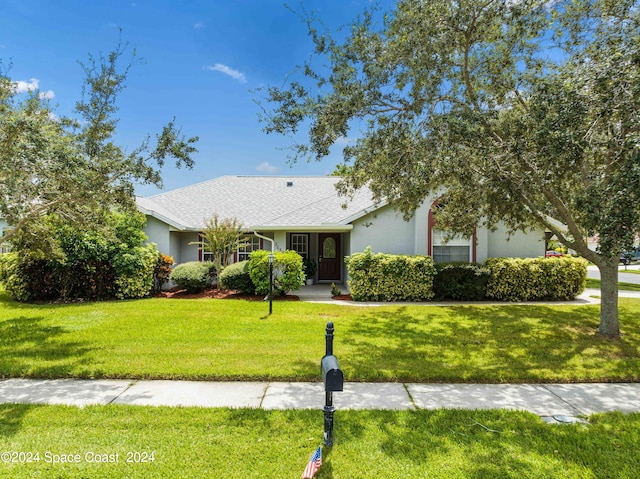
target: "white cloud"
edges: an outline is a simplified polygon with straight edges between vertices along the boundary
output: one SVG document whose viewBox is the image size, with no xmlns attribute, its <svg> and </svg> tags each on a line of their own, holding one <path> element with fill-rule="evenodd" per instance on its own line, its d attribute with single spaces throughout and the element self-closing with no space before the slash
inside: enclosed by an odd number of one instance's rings
<svg viewBox="0 0 640 479">
<path fill-rule="evenodd" d="M 39 89 L 39 79 L 31 78 L 28 82 L 26 81 L 20 80 L 13 83 L 14 87 L 14 91 L 19 94 L 22 93 L 34 91 Z M 54 91 L 50 90 L 39 92 L 38 96 L 42 99 L 46 99 L 48 100 L 55 97 Z"/>
<path fill-rule="evenodd" d="M 204 27 L 204 24 L 200 22 L 198 22 L 194 24 L 193 28 L 196 30 L 200 29 Z"/>
<path fill-rule="evenodd" d="M 39 85 L 39 79 L 32 78 L 27 82 L 21 80 L 14 82 L 14 91 L 17 93 L 22 93 L 32 91 L 38 89 Z"/>
<path fill-rule="evenodd" d="M 246 83 L 247 81 L 245 75 L 241 72 L 233 69 L 225 65 L 219 63 L 212 66 L 207 66 L 206 69 L 213 71 L 218 71 L 223 73 L 242 83 Z"/>
<path fill-rule="evenodd" d="M 54 98 L 55 96 L 54 92 L 51 90 L 46 90 L 48 91 L 40 92 L 39 94 L 39 98 L 49 100 Z"/>
<path fill-rule="evenodd" d="M 279 168 L 272 165 L 267 162 L 262 163 L 256 167 L 256 170 L 262 172 L 270 174 L 274 174 L 280 170 Z"/>
</svg>

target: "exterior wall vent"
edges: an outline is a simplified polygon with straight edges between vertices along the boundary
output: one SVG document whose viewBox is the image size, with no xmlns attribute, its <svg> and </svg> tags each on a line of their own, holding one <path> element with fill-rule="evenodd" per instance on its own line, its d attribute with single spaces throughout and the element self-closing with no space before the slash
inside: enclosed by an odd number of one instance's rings
<svg viewBox="0 0 640 479">
<path fill-rule="evenodd" d="M 291 181 L 287 181 L 286 185 L 287 187 L 291 187 L 293 186 L 293 182 Z"/>
</svg>

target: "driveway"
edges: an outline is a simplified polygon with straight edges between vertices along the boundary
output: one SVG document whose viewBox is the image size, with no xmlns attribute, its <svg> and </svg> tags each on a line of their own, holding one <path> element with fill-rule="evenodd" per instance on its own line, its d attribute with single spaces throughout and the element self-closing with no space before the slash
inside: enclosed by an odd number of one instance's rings
<svg viewBox="0 0 640 479">
<path fill-rule="evenodd" d="M 625 267 L 627 271 L 628 270 L 640 270 L 640 264 L 626 266 L 622 265 L 619 266 L 619 275 L 618 282 L 624 282 L 634 284 L 640 284 L 640 274 L 629 273 L 625 273 Z M 600 279 L 600 273 L 597 267 L 591 265 L 587 267 L 587 277 L 593 279 Z"/>
</svg>

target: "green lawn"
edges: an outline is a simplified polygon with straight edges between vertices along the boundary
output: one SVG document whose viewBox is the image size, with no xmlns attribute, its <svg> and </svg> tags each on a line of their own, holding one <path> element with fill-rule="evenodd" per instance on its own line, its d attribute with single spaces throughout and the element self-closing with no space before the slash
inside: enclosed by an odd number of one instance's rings
<svg viewBox="0 0 640 479">
<path fill-rule="evenodd" d="M 319 361 L 324 352 L 324 331 L 327 320 L 336 323 L 335 351 L 348 381 L 485 382 L 637 381 L 640 377 L 640 300 L 620 299 L 621 340 L 609 341 L 594 334 L 599 321 L 599 306 L 510 305 L 410 306 L 359 307 L 293 302 L 275 302 L 273 316 L 265 317 L 267 304 L 234 300 L 191 300 L 163 299 L 59 305 L 28 305 L 15 303 L 2 296 L 0 300 L 0 377 L 44 377 L 258 380 L 318 380 Z"/>
<path fill-rule="evenodd" d="M 0 461 L 0 477 L 23 478 L 185 478 L 263 478 L 268 479 L 299 478 L 312 452 L 322 441 L 322 413 L 318 411 L 282 411 L 106 406 L 79 408 L 58 406 L 0 405 L 0 452 L 23 452 L 15 460 L 31 458 L 30 463 Z M 640 469 L 640 456 L 637 451 L 640 435 L 640 414 L 608 414 L 591 416 L 589 425 L 547 425 L 539 418 L 526 412 L 484 411 L 340 411 L 336 412 L 335 447 L 324 450 L 324 463 L 316 479 L 421 478 L 554 478 L 636 478 Z M 65 454 L 79 463 L 53 464 L 52 460 L 61 460 Z M 95 458 L 103 458 L 114 462 L 94 463 Z"/>
<path fill-rule="evenodd" d="M 619 290 L 634 291 L 640 291 L 640 284 L 621 282 L 618 283 Z M 587 278 L 586 283 L 586 288 L 600 289 L 601 285 L 601 281 L 598 279 Z M 634 274 L 640 273 L 640 271 L 636 272 L 634 270 Z M 632 272 L 631 270 L 627 272 Z"/>
</svg>

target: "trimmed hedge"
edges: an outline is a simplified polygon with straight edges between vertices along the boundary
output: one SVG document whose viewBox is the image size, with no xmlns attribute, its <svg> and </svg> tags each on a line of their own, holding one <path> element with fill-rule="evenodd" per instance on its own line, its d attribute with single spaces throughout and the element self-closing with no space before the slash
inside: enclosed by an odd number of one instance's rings
<svg viewBox="0 0 640 479">
<path fill-rule="evenodd" d="M 356 301 L 426 301 L 433 298 L 433 280 L 436 273 L 433 260 L 427 256 L 396 255 L 380 253 L 374 254 L 368 246 L 364 252 L 352 254 L 345 259 L 350 279 L 348 283 L 352 298 Z"/>
<path fill-rule="evenodd" d="M 115 276 L 114 284 L 117 288 L 115 294 L 118 299 L 129 299 L 142 298 L 149 295 L 153 288 L 154 276 L 154 272 L 160 255 L 155 244 L 150 244 L 143 246 L 139 246 L 132 249 L 128 250 L 125 245 L 121 245 L 122 252 L 113 258 L 113 265 Z"/>
<path fill-rule="evenodd" d="M 434 293 L 434 299 L 439 300 L 474 301 L 480 301 L 485 299 L 486 295 L 486 289 L 491 275 L 491 271 L 482 265 L 471 263 L 439 263 L 435 265 L 437 273 L 434 279 L 433 289 Z"/>
<path fill-rule="evenodd" d="M 255 287 L 251 279 L 249 271 L 249 261 L 242 261 L 240 262 L 234 263 L 225 267 L 219 277 L 221 287 L 225 289 L 235 290 L 239 290 L 245 293 L 252 293 L 255 291 Z"/>
<path fill-rule="evenodd" d="M 302 257 L 295 251 L 291 250 L 285 251 L 276 251 L 274 255 L 273 274 L 275 295 L 283 295 L 290 291 L 299 289 L 305 283 L 305 276 Z M 268 259 L 270 252 L 263 250 L 256 250 L 251 253 L 248 266 L 251 279 L 255 287 L 255 293 L 261 295 L 269 293 L 269 264 Z"/>
<path fill-rule="evenodd" d="M 542 258 L 530 259 L 508 258 L 490 258 L 485 261 L 485 266 L 491 270 L 491 277 L 487 285 L 486 295 L 488 299 L 517 302 L 522 301 L 557 300 L 573 300 L 585 289 L 587 270 L 587 262 L 584 258 L 562 257 L 560 258 Z"/>
<path fill-rule="evenodd" d="M 198 293 L 202 291 L 207 287 L 211 285 L 212 279 L 215 274 L 215 266 L 213 262 L 202 262 L 194 261 L 180 264 L 175 267 L 170 276 L 171 280 L 176 283 L 179 288 L 185 289 L 190 293 Z"/>
</svg>

